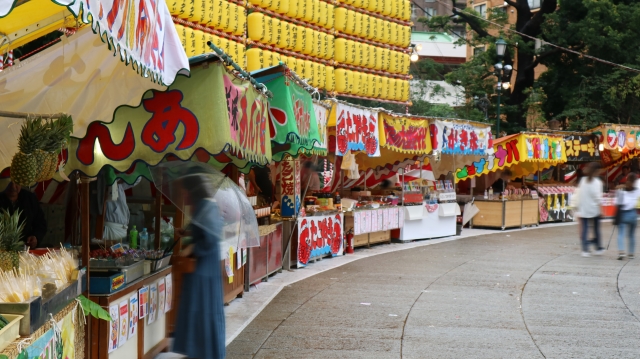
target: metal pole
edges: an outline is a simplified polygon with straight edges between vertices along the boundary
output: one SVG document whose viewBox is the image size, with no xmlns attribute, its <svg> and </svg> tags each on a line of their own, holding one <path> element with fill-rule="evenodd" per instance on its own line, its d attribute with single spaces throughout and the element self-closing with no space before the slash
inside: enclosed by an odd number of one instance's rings
<svg viewBox="0 0 640 359">
<path fill-rule="evenodd" d="M 496 129 L 497 127 L 496 139 L 501 137 L 500 136 L 500 122 L 501 122 L 500 118 L 500 114 L 501 94 L 501 90 L 502 86 L 500 82 L 498 82 L 497 89 L 498 94 L 497 105 L 497 120 Z M 500 81 L 501 77 L 501 71 L 499 74 L 499 81 Z"/>
</svg>

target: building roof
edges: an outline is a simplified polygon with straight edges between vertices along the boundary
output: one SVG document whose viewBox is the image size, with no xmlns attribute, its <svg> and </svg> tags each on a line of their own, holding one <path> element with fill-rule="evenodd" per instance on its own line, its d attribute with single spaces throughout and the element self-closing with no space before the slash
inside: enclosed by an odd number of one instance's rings
<svg viewBox="0 0 640 359">
<path fill-rule="evenodd" d="M 447 42 L 452 43 L 455 41 L 452 36 L 448 35 L 447 33 L 431 32 L 425 32 L 413 31 L 411 35 L 411 42 L 417 41 L 432 42 Z"/>
</svg>

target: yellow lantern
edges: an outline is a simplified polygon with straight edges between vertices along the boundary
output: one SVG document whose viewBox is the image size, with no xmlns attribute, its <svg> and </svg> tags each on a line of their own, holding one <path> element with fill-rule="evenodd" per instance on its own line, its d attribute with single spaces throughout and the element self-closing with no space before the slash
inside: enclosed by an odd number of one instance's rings
<svg viewBox="0 0 640 359">
<path fill-rule="evenodd" d="M 376 70 L 381 70 L 381 60 L 380 58 L 381 50 L 379 47 L 375 46 L 371 46 L 371 68 L 375 69 Z"/>
<path fill-rule="evenodd" d="M 297 46 L 299 33 L 297 25 L 288 22 L 289 30 L 287 33 L 288 35 L 288 41 L 289 45 L 288 49 L 290 50 L 297 51 L 296 48 Z"/>
<path fill-rule="evenodd" d="M 352 35 L 356 35 L 356 32 L 355 34 L 357 24 L 356 23 L 356 12 L 349 10 L 348 9 L 347 16 L 347 23 L 345 31 L 348 34 Z"/>
<path fill-rule="evenodd" d="M 185 27 L 186 41 L 186 45 L 185 49 L 186 51 L 187 57 L 191 57 L 195 56 L 195 36 L 193 28 Z"/>
<path fill-rule="evenodd" d="M 274 25 L 276 25 L 278 20 L 274 18 L 269 16 L 265 16 L 264 19 L 264 37 L 262 41 L 262 43 L 269 45 L 273 45 L 274 43 L 274 38 L 276 37 L 274 33 Z"/>
<path fill-rule="evenodd" d="M 327 4 L 327 22 L 325 26 L 326 29 L 333 29 L 334 27 L 336 14 L 334 9 L 336 9 L 334 5 L 332 4 Z"/>
<path fill-rule="evenodd" d="M 167 3 L 169 10 L 169 11 L 171 15 L 180 17 L 180 16 L 182 12 L 181 10 L 185 3 L 185 0 L 175 0 L 169 3 Z"/>
<path fill-rule="evenodd" d="M 364 0 L 354 0 L 352 4 L 354 5 L 352 6 L 359 8 L 363 8 Z"/>
<path fill-rule="evenodd" d="M 383 9 L 382 11 L 383 15 L 389 16 L 391 14 L 393 5 L 393 0 L 383 0 Z"/>
<path fill-rule="evenodd" d="M 246 51 L 247 63 L 247 71 L 255 71 L 261 69 L 265 67 L 263 61 L 263 50 L 256 48 L 252 48 Z"/>
<path fill-rule="evenodd" d="M 322 27 L 326 27 L 328 19 L 328 4 L 323 1 L 319 1 L 318 4 L 319 14 L 318 25 Z"/>
<path fill-rule="evenodd" d="M 342 69 L 338 69 L 336 70 L 335 71 L 335 90 L 339 93 L 348 93 L 349 83 L 348 74 L 348 70 Z"/>
<path fill-rule="evenodd" d="M 312 21 L 319 26 L 323 26 L 321 25 L 322 17 L 321 10 L 324 2 L 319 0 L 313 0 L 314 4 L 313 20 Z"/>
<path fill-rule="evenodd" d="M 237 25 L 237 26 L 234 33 L 236 36 L 240 36 L 244 35 L 244 32 L 246 28 L 246 21 L 247 17 L 245 12 L 245 8 L 241 6 L 236 7 L 238 16 Z"/>
<path fill-rule="evenodd" d="M 221 29 L 226 32 L 231 32 L 230 27 L 231 29 L 231 25 L 232 19 L 231 20 L 232 5 L 231 3 L 227 1 L 223 1 L 222 8 L 222 18 Z"/>
<path fill-rule="evenodd" d="M 355 42 L 355 60 L 353 64 L 356 66 L 361 66 L 363 62 L 363 46 L 364 44 L 359 42 Z"/>
<path fill-rule="evenodd" d="M 362 36 L 370 40 L 374 38 L 373 34 L 375 25 L 374 24 L 374 17 L 372 17 L 367 15 L 363 17 L 364 21 L 363 26 L 363 31 Z"/>
<path fill-rule="evenodd" d="M 367 76 L 368 89 L 366 97 L 367 96 L 368 97 L 372 97 L 372 98 L 376 96 L 376 82 L 375 75 L 369 74 Z"/>
<path fill-rule="evenodd" d="M 306 32 L 304 27 L 300 26 L 296 26 L 295 29 L 295 33 L 293 33 L 293 28 L 292 31 L 292 36 L 294 36 L 294 40 L 292 46 L 294 47 L 294 51 L 298 53 L 301 53 L 304 47 L 304 41 L 306 37 Z"/>
<path fill-rule="evenodd" d="M 205 49 L 207 38 L 206 34 L 202 31 L 198 30 L 193 30 L 195 41 L 194 45 L 195 45 L 194 51 L 195 55 L 201 55 L 205 53 Z"/>
<path fill-rule="evenodd" d="M 248 16 L 247 21 L 248 25 L 247 27 L 248 31 L 248 35 L 251 40 L 257 42 L 262 42 L 264 38 L 264 20 L 265 16 L 261 13 L 257 12 L 253 12 Z"/>
<path fill-rule="evenodd" d="M 336 30 L 342 32 L 346 32 L 347 21 L 348 11 L 347 9 L 341 7 L 337 7 L 334 12 L 335 14 L 335 23 L 334 25 Z"/>
<path fill-rule="evenodd" d="M 380 40 L 378 40 L 386 44 L 390 43 L 391 35 L 389 28 L 387 26 L 388 22 L 384 20 L 380 19 L 376 19 L 376 24 Z"/>
<path fill-rule="evenodd" d="M 289 0 L 272 0 L 271 5 L 269 9 L 280 14 L 287 14 L 289 9 Z"/>
<path fill-rule="evenodd" d="M 326 66 L 322 64 L 318 64 L 318 74 L 319 72 L 318 79 L 318 88 L 326 88 Z"/>
<path fill-rule="evenodd" d="M 334 56 L 334 41 L 335 37 L 332 35 L 326 35 L 326 39 L 327 43 L 326 46 L 327 50 L 326 54 L 326 59 L 332 59 Z"/>
<path fill-rule="evenodd" d="M 268 44 L 273 46 L 277 46 L 280 41 L 281 28 L 281 22 L 279 19 L 272 17 L 271 20 L 271 25 L 269 28 L 272 35 Z"/>
<path fill-rule="evenodd" d="M 362 46 L 362 57 L 361 66 L 365 67 L 370 68 L 370 61 L 372 61 L 373 60 L 371 56 L 371 46 L 367 44 L 363 43 Z"/>
<path fill-rule="evenodd" d="M 287 11 L 286 15 L 289 17 L 293 18 L 297 18 L 298 14 L 299 5 L 299 1 L 297 0 L 289 0 L 288 10 Z"/>
<path fill-rule="evenodd" d="M 371 12 L 377 12 L 377 8 L 378 2 L 377 0 L 369 0 L 367 4 L 366 5 L 365 9 Z"/>
<path fill-rule="evenodd" d="M 192 11 L 189 15 L 189 21 L 195 24 L 201 24 L 204 19 L 205 7 L 204 0 L 194 0 L 189 2 L 192 9 Z"/>
<path fill-rule="evenodd" d="M 314 31 L 310 28 L 305 28 L 305 33 L 306 35 L 304 45 L 302 52 L 307 55 L 311 55 L 314 47 L 313 43 L 314 41 Z"/>
<path fill-rule="evenodd" d="M 352 83 L 353 85 L 353 89 L 351 93 L 358 96 L 361 96 L 363 92 L 363 88 L 362 73 L 354 71 L 353 73 L 352 71 L 353 79 Z"/>
<path fill-rule="evenodd" d="M 367 15 L 364 15 L 358 12 L 354 12 L 354 22 L 355 20 L 353 31 L 353 35 L 357 36 L 361 36 L 363 32 L 363 26 L 364 17 Z"/>
<path fill-rule="evenodd" d="M 184 20 L 189 20 L 190 14 L 194 13 L 193 12 L 193 3 L 189 0 L 183 0 L 185 1 L 180 0 L 183 2 L 179 2 L 182 10 L 178 16 L 180 18 Z"/>
<path fill-rule="evenodd" d="M 305 0 L 305 4 L 306 12 L 303 18 L 302 19 L 307 22 L 313 23 L 316 15 L 314 12 L 318 10 L 315 7 L 315 2 L 312 0 Z"/>
<path fill-rule="evenodd" d="M 307 6 L 307 0 L 297 0 L 299 3 L 299 7 L 297 17 L 299 19 L 304 19 L 307 15 L 307 11 L 308 13 L 309 9 Z"/>
<path fill-rule="evenodd" d="M 335 69 L 333 67 L 329 66 L 325 66 L 325 89 L 328 91 L 335 91 L 336 89 Z"/>
</svg>

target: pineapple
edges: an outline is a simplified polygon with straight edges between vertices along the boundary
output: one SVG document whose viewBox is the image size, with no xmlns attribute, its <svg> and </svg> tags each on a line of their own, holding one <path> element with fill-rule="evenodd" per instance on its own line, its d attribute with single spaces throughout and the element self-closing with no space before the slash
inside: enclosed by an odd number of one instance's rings
<svg viewBox="0 0 640 359">
<path fill-rule="evenodd" d="M 21 210 L 17 210 L 11 215 L 8 210 L 4 209 L 0 212 L 0 270 L 5 271 L 10 271 L 14 269 L 18 269 L 19 263 L 19 251 L 24 250 L 24 244 L 21 239 L 25 224 L 20 221 Z"/>
<path fill-rule="evenodd" d="M 19 152 L 14 155 L 11 164 L 11 178 L 13 182 L 21 186 L 29 187 L 36 183 L 36 179 L 38 176 L 38 155 L 36 155 L 38 149 L 42 148 L 45 138 L 46 129 L 41 118 L 35 119 L 26 119 L 22 127 L 18 142 Z"/>
<path fill-rule="evenodd" d="M 57 170 L 58 160 L 58 156 L 62 150 L 67 147 L 73 127 L 73 123 L 71 117 L 65 115 L 56 120 L 49 123 L 49 132 L 43 149 L 45 154 L 45 159 L 43 165 L 43 169 L 41 174 L 38 178 L 38 182 L 44 181 L 53 178 Z"/>
</svg>

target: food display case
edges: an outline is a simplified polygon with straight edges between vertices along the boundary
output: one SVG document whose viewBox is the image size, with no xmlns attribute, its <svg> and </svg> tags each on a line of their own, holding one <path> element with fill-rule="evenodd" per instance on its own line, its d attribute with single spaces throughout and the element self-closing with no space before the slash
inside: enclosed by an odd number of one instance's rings
<svg viewBox="0 0 640 359">
<path fill-rule="evenodd" d="M 563 184 L 548 184 L 535 186 L 538 192 L 539 212 L 540 223 L 551 222 L 558 222 L 562 221 L 567 222 L 571 222 L 575 219 L 573 210 L 570 206 L 572 196 L 575 191 L 576 187 Z"/>
</svg>

